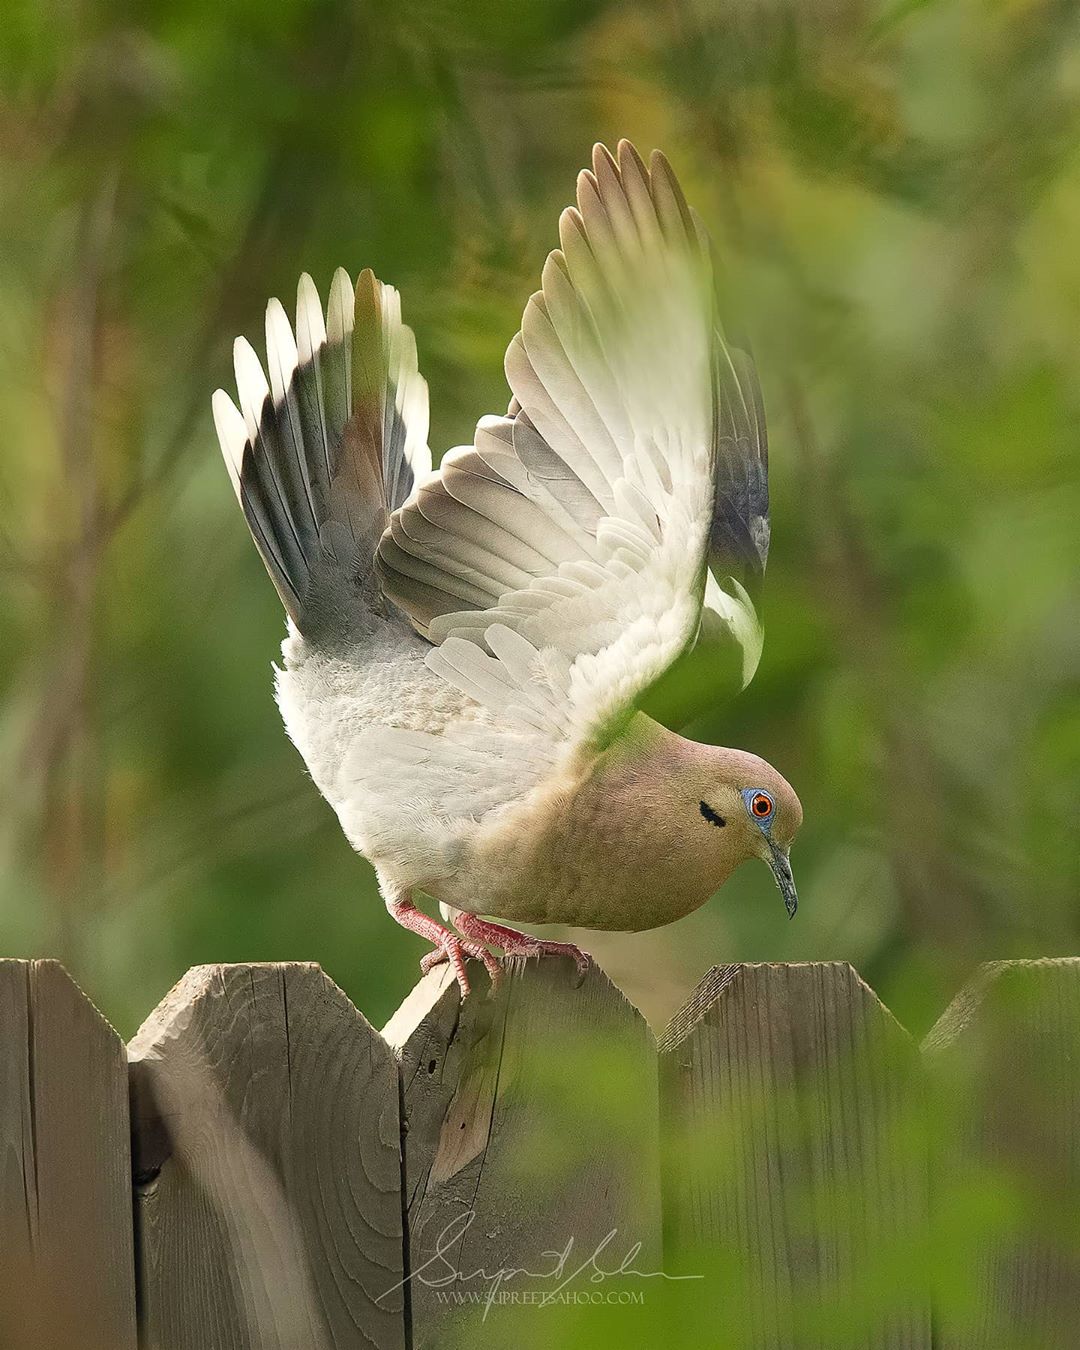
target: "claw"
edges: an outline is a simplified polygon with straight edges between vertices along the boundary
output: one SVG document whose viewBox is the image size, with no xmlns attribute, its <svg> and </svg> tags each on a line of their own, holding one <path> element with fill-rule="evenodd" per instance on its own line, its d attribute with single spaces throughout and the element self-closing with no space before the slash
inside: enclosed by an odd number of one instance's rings
<svg viewBox="0 0 1080 1350">
<path fill-rule="evenodd" d="M 451 965 L 463 999 L 469 995 L 470 986 L 466 970 L 466 958 L 471 957 L 482 961 L 494 987 L 501 977 L 501 970 L 495 957 L 478 941 L 459 936 L 416 908 L 409 895 L 387 900 L 388 911 L 402 926 L 432 942 L 436 948 L 421 959 L 420 968 L 423 975 L 445 960 Z"/>
<path fill-rule="evenodd" d="M 489 996 L 493 996 L 501 984 L 504 974 L 502 963 L 488 950 L 488 945 L 500 948 L 507 957 L 539 957 L 545 955 L 562 955 L 571 957 L 577 969 L 576 988 L 582 984 L 592 963 L 592 958 L 574 944 L 540 939 L 467 912 L 457 912 L 454 921 L 460 936 L 417 909 L 408 895 L 388 902 L 388 908 L 393 917 L 406 928 L 426 938 L 434 944 L 434 949 L 421 959 L 420 968 L 423 975 L 445 961 L 451 965 L 463 999 L 470 994 L 470 986 L 466 970 L 466 958 L 478 959 L 483 963 L 490 980 Z"/>
<path fill-rule="evenodd" d="M 425 955 L 420 962 L 421 973 L 425 975 L 432 969 L 445 962 L 449 962 L 453 969 L 463 998 L 467 997 L 471 991 L 465 964 L 465 957 L 481 960 L 488 974 L 490 982 L 489 995 L 497 989 L 502 980 L 503 972 L 499 963 L 492 953 L 479 943 L 462 939 L 448 933 L 435 949 Z"/>
<path fill-rule="evenodd" d="M 580 987 L 584 981 L 592 964 L 592 957 L 574 944 L 537 938 L 505 926 L 482 919 L 475 915 L 462 912 L 455 919 L 455 924 L 464 935 L 478 942 L 487 943 L 500 948 L 506 957 L 541 957 L 547 955 L 569 956 L 575 963 L 577 974 L 574 988 Z"/>
<path fill-rule="evenodd" d="M 495 992 L 503 978 L 503 969 L 497 958 L 482 944 L 467 941 L 462 943 L 463 950 L 469 955 L 482 961 L 488 974 L 491 987 L 490 993 Z"/>
<path fill-rule="evenodd" d="M 584 982 L 593 963 L 591 955 L 578 948 L 573 947 L 573 953 L 577 971 L 577 976 L 574 983 L 574 988 L 580 988 Z"/>
</svg>

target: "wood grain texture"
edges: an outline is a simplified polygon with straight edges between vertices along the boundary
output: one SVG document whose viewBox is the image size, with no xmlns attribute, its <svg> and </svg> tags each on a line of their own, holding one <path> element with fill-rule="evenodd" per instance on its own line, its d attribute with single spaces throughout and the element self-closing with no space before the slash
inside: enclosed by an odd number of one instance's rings
<svg viewBox="0 0 1080 1350">
<path fill-rule="evenodd" d="M 397 1072 L 390 1050 L 338 988 L 314 964 L 206 966 L 190 970 L 143 1026 L 131 1046 L 141 1310 L 144 1340 L 156 1350 L 319 1350 L 404 1346 L 401 1194 Z"/>
<path fill-rule="evenodd" d="M 134 1261 L 132 1249 L 127 1074 L 122 1042 L 57 962 L 2 960 L 0 968 L 0 1345 L 37 1350 L 134 1350 L 136 1342 Z"/>
<path fill-rule="evenodd" d="M 930 1346 L 929 1298 L 920 1264 L 925 1256 L 927 1188 L 916 1055 L 907 1035 L 848 964 L 799 964 L 714 967 L 661 1039 L 660 1083 L 666 1255 L 673 1273 L 700 1272 L 707 1278 L 673 1306 L 682 1335 L 734 1347 L 866 1347 L 914 1350 Z"/>
<path fill-rule="evenodd" d="M 610 1273 L 630 1254 L 635 1270 L 652 1273 L 661 1270 L 655 1045 L 647 1025 L 619 991 L 595 967 L 578 988 L 570 962 L 550 958 L 512 966 L 497 996 L 486 997 L 484 984 L 463 1004 L 445 971 L 428 974 L 383 1033 L 400 1050 L 405 1120 L 405 1190 L 410 1238 L 410 1297 L 414 1347 L 565 1345 L 607 1343 L 620 1326 L 620 1310 L 611 1306 L 582 1308 L 572 1300 L 591 1291 L 642 1290 L 651 1283 L 647 1275 L 596 1276 L 591 1260 Z M 481 1302 L 454 1305 L 456 1294 Z M 482 1303 L 494 1295 L 484 1321 Z"/>
<path fill-rule="evenodd" d="M 1016 1347 L 1062 1350 L 1080 1344 L 1080 958 L 992 963 L 982 968 L 941 1017 L 922 1046 L 938 1115 L 933 1195 L 936 1223 L 949 1244 L 950 1260 L 939 1272 L 936 1318 L 944 1350 L 1011 1350 Z"/>
</svg>

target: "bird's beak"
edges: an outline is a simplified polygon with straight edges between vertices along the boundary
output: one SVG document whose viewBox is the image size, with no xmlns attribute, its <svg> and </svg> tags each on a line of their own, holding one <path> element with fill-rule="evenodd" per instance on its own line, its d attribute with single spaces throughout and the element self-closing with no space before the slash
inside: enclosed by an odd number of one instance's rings
<svg viewBox="0 0 1080 1350">
<path fill-rule="evenodd" d="M 794 918 L 798 905 L 798 899 L 788 852 L 772 841 L 768 839 L 769 856 L 767 860 L 783 898 L 789 918 Z"/>
</svg>

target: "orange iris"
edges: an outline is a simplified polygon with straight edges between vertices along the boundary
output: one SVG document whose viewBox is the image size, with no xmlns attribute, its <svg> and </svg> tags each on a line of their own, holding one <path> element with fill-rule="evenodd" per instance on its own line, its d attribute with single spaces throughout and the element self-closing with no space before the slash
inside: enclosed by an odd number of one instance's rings
<svg viewBox="0 0 1080 1350">
<path fill-rule="evenodd" d="M 770 814 L 772 810 L 772 802 L 766 795 L 759 793 L 752 798 L 751 808 L 754 815 L 760 818 L 764 818 Z"/>
</svg>

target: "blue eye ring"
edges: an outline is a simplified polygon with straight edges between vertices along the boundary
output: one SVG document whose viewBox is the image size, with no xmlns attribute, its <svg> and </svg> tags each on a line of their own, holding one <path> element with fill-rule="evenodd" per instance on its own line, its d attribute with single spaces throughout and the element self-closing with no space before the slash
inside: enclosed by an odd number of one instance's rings
<svg viewBox="0 0 1080 1350">
<path fill-rule="evenodd" d="M 769 829 L 775 810 L 775 801 L 769 792 L 759 788 L 743 789 L 741 794 L 748 813 L 757 825 L 764 830 Z"/>
</svg>

